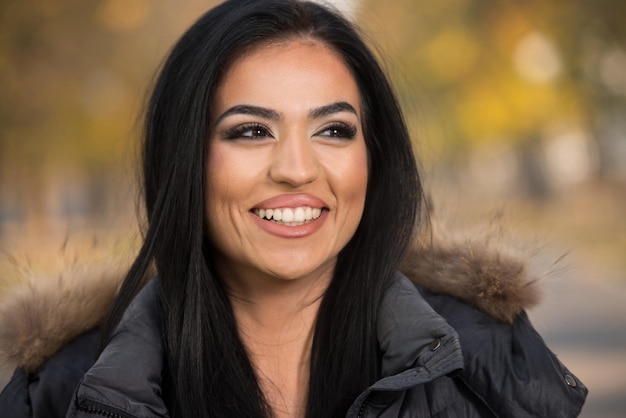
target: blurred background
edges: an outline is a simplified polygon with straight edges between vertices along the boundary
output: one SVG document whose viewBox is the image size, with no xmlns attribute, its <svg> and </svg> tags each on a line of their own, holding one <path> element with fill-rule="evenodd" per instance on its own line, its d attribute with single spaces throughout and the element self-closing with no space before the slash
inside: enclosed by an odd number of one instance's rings
<svg viewBox="0 0 626 418">
<path fill-rule="evenodd" d="M 332 2 L 360 25 L 377 49 L 402 101 L 438 221 L 457 234 L 495 228 L 507 244 L 533 255 L 530 266 L 545 277 L 544 304 L 531 315 L 553 350 L 589 386 L 591 393 L 584 417 L 618 417 L 626 410 L 626 164 L 626 5 L 622 0 L 483 1 L 479 0 L 348 0 Z M 195 0 L 1 0 L 0 5 L 0 247 L 9 261 L 21 257 L 31 269 L 45 269 L 68 262 L 68 258 L 131 260 L 138 244 L 136 166 L 141 108 L 160 62 L 180 34 L 215 2 Z M 0 263 L 0 294 L 14 279 Z"/>
</svg>

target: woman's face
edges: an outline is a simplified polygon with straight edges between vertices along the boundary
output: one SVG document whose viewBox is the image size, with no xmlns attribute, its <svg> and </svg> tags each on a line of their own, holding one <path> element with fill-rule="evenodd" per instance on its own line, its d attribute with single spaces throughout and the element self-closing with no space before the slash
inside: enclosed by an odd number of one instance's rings
<svg viewBox="0 0 626 418">
<path fill-rule="evenodd" d="M 212 109 L 207 179 L 206 214 L 210 238 L 217 252 L 215 261 L 222 274 L 239 279 L 253 278 L 261 274 L 285 280 L 312 278 L 331 274 L 339 252 L 353 236 L 362 216 L 368 178 L 367 152 L 362 129 L 362 113 L 358 88 L 350 72 L 337 55 L 321 43 L 307 40 L 295 40 L 259 48 L 242 57 L 231 66 L 217 90 Z"/>
</svg>

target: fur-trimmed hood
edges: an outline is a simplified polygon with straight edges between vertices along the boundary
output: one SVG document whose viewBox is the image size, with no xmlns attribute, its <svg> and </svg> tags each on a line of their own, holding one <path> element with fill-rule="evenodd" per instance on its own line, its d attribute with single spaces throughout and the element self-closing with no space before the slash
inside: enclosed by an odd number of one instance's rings
<svg viewBox="0 0 626 418">
<path fill-rule="evenodd" d="M 110 266 L 106 267 L 88 268 L 71 268 L 56 276 L 41 276 L 24 271 L 18 272 L 19 278 L 11 288 L 2 293 L 0 301 L 0 363 L 13 367 L 20 366 L 29 371 L 34 371 L 66 344 L 80 334 L 102 323 L 118 291 L 123 275 L 118 267 Z M 437 293 L 454 297 L 478 309 L 502 323 L 511 323 L 517 314 L 537 304 L 539 299 L 538 279 L 529 274 L 526 260 L 492 244 L 489 240 L 444 240 L 432 234 L 427 240 L 417 240 L 408 253 L 400 270 L 412 281 Z"/>
<path fill-rule="evenodd" d="M 28 270 L 15 268 L 18 279 L 11 278 L 13 284 L 0 297 L 0 364 L 12 367 L 20 366 L 32 372 L 54 355 L 60 348 L 79 335 L 101 324 L 106 316 L 118 292 L 123 276 L 112 265 L 84 266 L 68 267 L 63 273 L 55 275 L 41 274 Z"/>
</svg>

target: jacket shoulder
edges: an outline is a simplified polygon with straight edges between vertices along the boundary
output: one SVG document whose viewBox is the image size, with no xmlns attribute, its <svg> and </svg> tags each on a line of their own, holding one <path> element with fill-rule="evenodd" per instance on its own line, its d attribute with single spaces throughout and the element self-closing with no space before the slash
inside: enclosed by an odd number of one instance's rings
<svg viewBox="0 0 626 418">
<path fill-rule="evenodd" d="M 69 407 L 73 392 L 84 374 L 92 365 L 95 361 L 99 339 L 98 331 L 94 329 L 79 336 L 71 341 L 35 371 L 28 371 L 23 366 L 16 369 L 11 380 L 0 395 L 0 409 L 3 417 L 12 418 L 47 418 L 64 417 Z"/>
<path fill-rule="evenodd" d="M 417 240 L 408 252 L 401 270 L 418 288 L 427 301 L 458 333 L 463 355 L 464 371 L 457 377 L 469 390 L 481 397 L 498 416 L 533 417 L 537 416 L 566 417 L 578 416 L 587 394 L 587 389 L 554 355 L 533 327 L 525 311 L 536 305 L 540 300 L 539 279 L 528 272 L 527 260 L 485 238 L 458 240 L 443 237 L 435 231 L 429 240 Z"/>
<path fill-rule="evenodd" d="M 577 417 L 585 401 L 588 391 L 584 384 L 559 361 L 557 357 L 547 346 L 532 324 L 524 310 L 517 314 L 511 324 L 498 322 L 497 320 L 460 300 L 447 295 L 438 294 L 426 288 L 417 286 L 424 297 L 439 314 L 443 316 L 458 333 L 463 355 L 465 368 L 456 378 L 471 392 L 483 399 L 498 416 L 534 417 L 539 416 L 562 417 Z"/>
<path fill-rule="evenodd" d="M 5 417 L 64 417 L 72 394 L 80 379 L 94 362 L 99 339 L 97 328 L 106 315 L 115 296 L 122 277 L 112 263 L 93 263 L 63 265 L 60 273 L 52 264 L 45 274 L 11 256 L 9 265 L 3 265 L 1 281 L 5 285 L 0 300 L 0 363 L 15 369 L 13 377 L 0 395 L 0 416 Z"/>
</svg>

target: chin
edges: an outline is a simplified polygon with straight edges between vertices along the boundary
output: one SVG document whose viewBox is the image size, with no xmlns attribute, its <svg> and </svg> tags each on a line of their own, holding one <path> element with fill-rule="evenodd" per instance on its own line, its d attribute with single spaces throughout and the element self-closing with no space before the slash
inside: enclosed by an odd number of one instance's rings
<svg viewBox="0 0 626 418">
<path fill-rule="evenodd" d="M 281 280 L 290 281 L 306 280 L 309 279 L 315 280 L 321 278 L 327 277 L 332 274 L 334 263 L 330 264 L 323 264 L 312 266 L 303 266 L 303 263 L 299 263 L 295 260 L 289 264 L 291 265 L 267 270 L 268 274 Z M 294 270 L 293 266 L 298 266 L 298 268 Z"/>
</svg>

